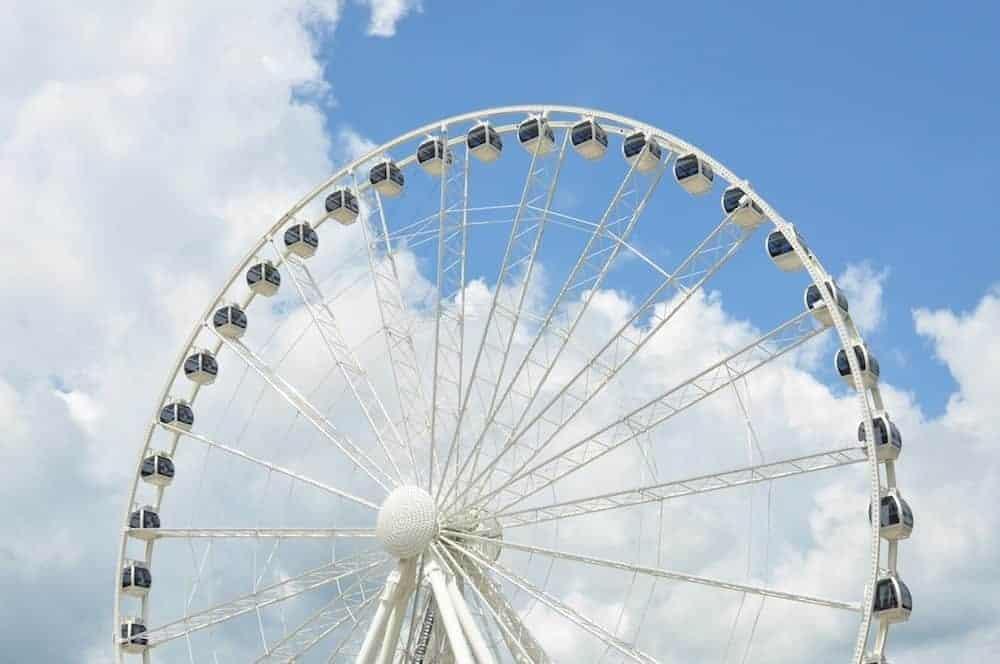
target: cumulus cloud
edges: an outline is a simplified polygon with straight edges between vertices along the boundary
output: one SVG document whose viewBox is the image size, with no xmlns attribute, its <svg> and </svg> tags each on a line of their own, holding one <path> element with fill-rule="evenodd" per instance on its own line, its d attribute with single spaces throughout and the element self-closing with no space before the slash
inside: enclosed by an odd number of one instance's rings
<svg viewBox="0 0 1000 664">
<path fill-rule="evenodd" d="M 369 35 L 381 37 L 391 37 L 395 35 L 398 22 L 411 12 L 422 12 L 422 5 L 420 0 L 360 0 L 362 4 L 369 6 L 371 11 L 371 15 L 367 30 Z"/>
<path fill-rule="evenodd" d="M 877 272 L 869 261 L 848 264 L 844 271 L 836 280 L 839 287 L 843 289 L 849 303 L 851 316 L 862 332 L 870 332 L 879 328 L 884 321 L 885 315 L 883 300 L 884 285 L 889 275 L 888 267 Z"/>
</svg>

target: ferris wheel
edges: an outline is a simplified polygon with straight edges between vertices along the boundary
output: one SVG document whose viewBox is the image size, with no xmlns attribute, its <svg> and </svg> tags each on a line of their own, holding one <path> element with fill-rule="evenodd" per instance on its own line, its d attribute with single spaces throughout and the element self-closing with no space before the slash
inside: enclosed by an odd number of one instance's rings
<svg viewBox="0 0 1000 664">
<path fill-rule="evenodd" d="M 163 389 L 143 441 L 125 513 L 115 585 L 114 645 L 118 661 L 431 663 L 486 664 L 565 661 L 660 662 L 685 654 L 725 662 L 780 661 L 782 637 L 819 624 L 825 648 L 855 663 L 884 662 L 889 626 L 908 619 L 913 600 L 897 569 L 899 543 L 910 536 L 914 518 L 896 483 L 902 438 L 880 398 L 878 363 L 850 316 L 847 300 L 806 241 L 751 186 L 705 152 L 649 124 L 598 110 L 561 106 L 519 106 L 484 110 L 444 119 L 401 135 L 345 165 L 267 228 L 195 322 Z M 815 508 L 846 509 L 851 516 L 832 549 L 843 565 L 811 565 L 808 550 L 834 544 L 800 537 L 795 565 L 773 552 L 807 526 Z M 857 398 L 839 397 L 851 412 L 793 414 L 804 382 L 785 388 L 782 405 L 768 402 L 794 374 L 816 386 L 843 381 Z M 869 503 L 843 507 L 827 489 L 833 480 L 861 488 Z M 740 320 L 720 323 L 720 298 L 730 297 Z M 834 365 L 809 358 L 831 351 Z"/>
</svg>

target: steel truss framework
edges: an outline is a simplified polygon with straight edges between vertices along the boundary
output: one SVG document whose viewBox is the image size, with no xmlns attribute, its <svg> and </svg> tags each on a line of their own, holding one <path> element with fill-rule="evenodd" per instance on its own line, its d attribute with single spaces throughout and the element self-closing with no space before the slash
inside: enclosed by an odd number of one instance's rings
<svg viewBox="0 0 1000 664">
<path fill-rule="evenodd" d="M 453 662 L 460 664 L 549 663 L 543 636 L 532 632 L 528 615 L 538 605 L 624 662 L 659 662 L 621 632 L 624 609 L 611 627 L 585 615 L 546 587 L 553 566 L 590 567 L 621 574 L 630 596 L 637 581 L 682 583 L 858 614 L 859 625 L 851 662 L 883 656 L 890 625 L 883 619 L 872 633 L 874 587 L 881 575 L 897 573 L 898 541 L 882 543 L 877 516 L 869 528 L 868 582 L 856 599 L 835 599 L 562 549 L 528 541 L 534 527 L 615 511 L 660 506 L 669 501 L 819 475 L 860 464 L 867 470 L 871 504 L 896 487 L 895 461 L 878 459 L 872 417 L 884 409 L 877 385 L 866 385 L 856 354 L 847 352 L 867 444 L 764 460 L 743 393 L 748 377 L 832 327 L 842 349 L 862 343 L 859 330 L 824 285 L 832 278 L 789 225 L 752 187 L 707 153 L 646 123 L 590 109 L 560 106 L 493 108 L 445 119 L 399 136 L 345 166 L 283 214 L 252 247 L 195 324 L 160 395 L 139 456 L 125 516 L 116 580 L 114 642 L 119 662 L 138 652 L 147 663 L 168 643 L 184 642 L 194 663 L 192 639 L 248 615 L 256 618 L 262 643 L 256 662 L 290 662 L 321 654 L 327 661 L 366 664 Z M 648 256 L 634 234 L 677 158 L 694 153 L 729 185 L 738 185 L 789 243 L 822 296 L 830 326 L 802 311 L 639 404 L 604 414 L 600 427 L 583 417 L 636 367 L 636 358 L 758 233 L 735 214 L 725 216 L 670 269 Z M 192 446 L 345 505 L 370 518 L 363 527 L 177 526 L 169 517 L 168 482 L 146 483 L 142 463 L 153 454 L 174 455 Z M 184 381 L 183 362 L 193 348 L 204 348 L 262 384 L 260 398 L 282 403 L 350 470 L 352 489 L 312 468 L 291 467 L 208 431 L 159 421 L 159 408 L 188 384 L 184 399 L 194 405 L 203 386 Z M 241 274 L 269 254 L 293 297 L 286 306 L 312 331 L 361 420 L 360 428 L 341 422 L 268 351 L 213 326 L 213 312 L 231 300 Z M 353 311 L 341 309 L 310 261 L 283 246 L 282 233 L 289 224 L 308 221 L 314 229 L 328 230 L 332 214 L 313 211 L 327 194 L 346 187 L 359 199 L 358 235 L 378 320 L 379 353 L 389 368 L 388 378 L 374 374 L 353 335 Z M 662 425 L 727 389 L 736 393 L 758 460 L 681 478 L 659 479 L 649 446 L 664 447 Z M 591 220 L 558 209 L 561 176 L 574 151 L 573 128 L 582 119 L 594 119 L 613 139 L 641 131 L 664 150 L 654 169 L 626 162 L 607 202 Z M 553 130 L 551 146 L 532 150 L 520 195 L 510 204 L 476 206 L 476 174 L 490 166 L 478 162 L 465 134 L 481 122 L 514 144 L 525 117 Z M 397 561 L 378 550 L 374 517 L 386 495 L 404 484 L 425 487 L 436 503 L 439 531 L 417 557 Z M 396 166 L 416 178 L 415 146 L 432 136 L 442 144 L 435 211 L 417 218 L 395 219 L 392 205 L 368 178 L 368 166 L 397 154 Z M 123 588 L 119 570 L 138 561 L 166 580 L 170 574 L 154 566 L 153 553 L 161 546 L 189 546 L 197 573 L 183 615 L 165 618 L 151 609 L 158 585 L 138 595 Z M 626 255 L 654 275 L 651 287 L 596 349 L 578 341 L 601 293 Z M 253 546 L 253 586 L 201 610 L 190 610 L 212 546 Z M 650 467 L 648 480 L 616 490 L 560 499 L 555 491 L 614 452 L 638 449 Z M 508 234 L 487 301 L 470 320 L 470 279 L 479 275 L 469 235 L 496 226 Z M 554 296 L 539 310 L 530 305 L 544 251 L 556 231 L 578 233 L 583 245 L 573 265 L 550 287 Z M 282 546 L 328 544 L 331 562 L 265 584 L 262 579 L 282 566 Z M 432 271 L 433 304 L 415 302 L 410 289 L 415 255 Z M 289 626 L 282 611 L 280 637 L 269 636 L 270 612 L 309 597 L 314 609 Z M 501 551 L 543 562 L 549 570 L 541 580 L 500 561 Z M 164 527 L 128 527 L 131 514 L 143 506 L 163 514 Z M 120 630 L 129 615 L 145 629 L 128 636 Z M 236 302 L 246 312 L 258 296 L 249 291 Z M 257 567 L 258 546 L 269 552 L 262 570 Z"/>
</svg>

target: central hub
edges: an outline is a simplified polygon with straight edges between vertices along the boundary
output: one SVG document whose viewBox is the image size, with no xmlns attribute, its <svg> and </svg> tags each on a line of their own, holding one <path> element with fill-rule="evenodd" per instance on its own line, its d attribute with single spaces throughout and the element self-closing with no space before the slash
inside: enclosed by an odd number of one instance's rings
<svg viewBox="0 0 1000 664">
<path fill-rule="evenodd" d="M 406 485 L 394 489 L 386 498 L 378 512 L 376 527 L 376 537 L 387 552 L 396 558 L 403 559 L 411 558 L 423 553 L 438 531 L 437 510 L 434 500 L 428 492 L 416 486 Z"/>
</svg>

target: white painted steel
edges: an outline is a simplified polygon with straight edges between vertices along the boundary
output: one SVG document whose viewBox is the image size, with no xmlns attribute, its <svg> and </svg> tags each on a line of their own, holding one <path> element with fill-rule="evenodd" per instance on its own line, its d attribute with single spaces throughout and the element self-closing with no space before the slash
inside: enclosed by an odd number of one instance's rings
<svg viewBox="0 0 1000 664">
<path fill-rule="evenodd" d="M 622 116 L 568 106 L 513 106 L 455 116 L 408 132 L 351 162 L 293 206 L 252 247 L 196 322 L 162 391 L 141 449 L 124 517 L 138 507 L 141 461 L 153 452 L 153 434 L 166 431 L 173 456 L 182 437 L 371 511 L 393 487 L 412 482 L 427 486 L 447 527 L 481 511 L 508 529 L 866 463 L 872 504 L 897 486 L 895 458 L 877 458 L 871 416 L 884 410 L 877 383 L 861 373 L 854 352 L 846 353 L 867 439 L 865 448 L 846 448 L 567 501 L 538 502 L 537 495 L 608 454 L 819 334 L 808 310 L 556 455 L 546 454 L 549 443 L 628 366 L 634 356 L 742 247 L 759 222 L 767 218 L 795 249 L 783 267 L 803 265 L 823 298 L 819 325 L 835 329 L 841 349 L 864 341 L 849 315 L 823 286 L 832 278 L 785 220 L 749 185 L 701 150 L 661 130 Z M 184 359 L 205 331 L 213 332 L 209 353 L 236 357 L 341 453 L 345 461 L 373 482 L 374 496 L 359 496 L 240 449 L 238 441 L 222 443 L 201 432 L 158 423 L 156 415 L 178 384 L 187 386 L 190 404 L 211 384 L 180 381 Z M 411 591 L 399 592 L 399 570 L 385 583 L 384 602 L 374 600 L 383 555 L 358 554 L 149 630 L 142 658 L 147 663 L 159 645 L 293 599 L 309 591 L 336 584 L 338 591 L 332 602 L 269 647 L 259 661 L 290 661 L 350 624 L 350 632 L 329 656 L 389 664 L 396 656 Z M 521 576 L 463 544 L 486 539 L 476 532 L 445 530 L 421 546 L 420 579 L 431 587 L 441 613 L 433 642 L 458 663 L 493 664 L 493 632 L 479 623 L 490 621 L 515 662 L 548 662 L 548 658 L 500 588 L 502 579 L 630 661 L 657 661 Z M 363 415 L 386 464 L 379 463 L 238 336 L 242 330 L 212 329 L 211 313 L 232 300 L 229 290 L 269 245 L 278 253 L 274 268 L 285 269 Z M 396 421 L 342 332 L 335 314 L 303 260 L 315 252 L 278 243 L 287 223 L 304 223 L 305 208 L 337 187 L 356 192 L 368 259 L 401 418 Z M 521 269 L 528 274 L 520 290 L 502 295 L 494 288 L 483 334 L 470 367 L 466 364 L 464 294 L 467 277 L 468 229 L 482 223 L 470 201 L 470 158 L 464 143 L 469 124 L 486 122 L 501 135 L 513 136 L 526 116 L 539 118 L 555 131 L 555 140 L 546 140 L 544 126 L 528 148 L 531 164 L 518 205 L 494 207 L 511 230 L 498 283 Z M 672 271 L 666 271 L 628 240 L 672 155 L 694 154 L 729 186 L 740 186 L 749 204 L 727 218 Z M 665 153 L 654 161 L 644 152 L 633 163 L 601 218 L 590 222 L 552 207 L 572 126 L 583 118 L 593 119 L 612 137 L 641 131 Z M 890 541 L 883 566 L 877 518 L 870 528 L 868 578 L 861 602 L 841 602 L 503 540 L 504 547 L 550 558 L 861 613 L 852 663 L 884 656 L 890 619 L 883 619 L 871 644 L 872 590 L 880 574 L 896 575 L 899 541 Z M 576 325 L 623 249 L 662 277 L 626 323 L 555 395 L 537 402 L 558 357 L 574 344 Z M 398 228 L 390 222 L 379 191 L 354 173 L 429 135 L 442 136 L 447 159 L 436 159 L 432 169 L 441 179 L 439 213 Z M 413 314 L 408 309 L 397 261 L 403 251 L 437 239 L 434 375 L 420 371 L 427 363 L 416 350 Z M 570 226 L 590 237 L 546 316 L 525 311 L 525 296 L 546 225 Z M 157 543 L 167 540 L 363 540 L 374 536 L 372 528 L 190 528 L 144 529 L 144 563 L 150 566 Z M 140 619 L 149 626 L 151 592 L 128 600 L 117 579 L 137 529 L 123 528 L 116 573 L 115 646 L 119 662 L 126 657 L 117 634 L 127 600 L 138 602 Z M 524 320 L 560 340 L 556 352 L 540 356 L 533 345 L 519 360 L 512 359 L 510 339 Z M 471 445 L 461 445 L 473 386 L 486 393 L 485 422 Z M 568 324 L 556 323 L 553 311 L 586 290 L 580 313 Z M 158 512 L 171 485 L 161 483 L 147 502 Z M 234 304 L 247 311 L 256 294 L 274 295 L 272 288 L 256 288 Z M 631 183 L 635 171 L 649 180 L 643 195 Z M 684 187 L 696 194 L 710 188 L 703 177 Z M 395 162 L 402 170 L 416 165 L 413 151 Z M 501 446 L 491 454 L 482 441 L 499 436 Z M 409 618 L 411 626 L 420 620 L 416 597 Z M 472 597 L 483 608 L 477 619 L 467 602 Z M 326 213 L 311 223 L 317 230 L 333 217 Z M 483 348 L 500 364 L 487 370 Z M 653 321 L 637 336 L 636 321 Z M 375 619 L 362 620 L 374 606 Z M 653 313 L 666 300 L 672 307 Z M 520 504 L 535 496 L 534 507 Z M 484 527 L 477 516 L 470 527 Z"/>
</svg>

